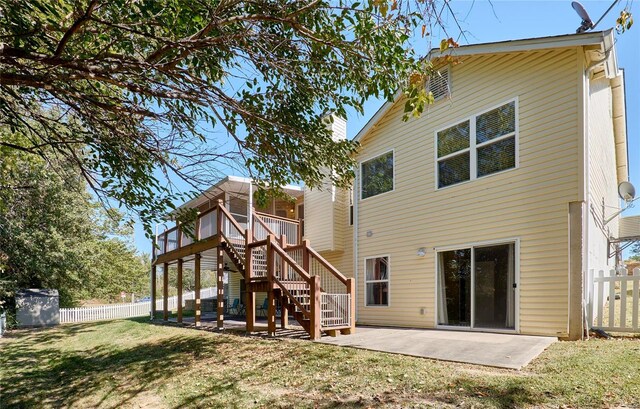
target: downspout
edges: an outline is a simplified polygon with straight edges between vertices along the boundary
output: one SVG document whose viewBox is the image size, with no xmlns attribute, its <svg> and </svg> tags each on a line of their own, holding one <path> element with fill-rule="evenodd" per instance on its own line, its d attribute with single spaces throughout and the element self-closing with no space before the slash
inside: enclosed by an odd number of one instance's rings
<svg viewBox="0 0 640 409">
<path fill-rule="evenodd" d="M 354 208 L 353 217 L 353 247 L 354 269 L 355 287 L 356 309 L 355 318 L 357 323 L 359 314 L 358 301 L 359 284 L 358 275 L 358 243 L 359 221 L 359 200 L 360 196 L 359 181 L 359 166 L 356 165 L 353 194 L 353 204 Z"/>
<path fill-rule="evenodd" d="M 591 71 L 596 67 L 590 66 L 584 71 L 583 78 L 583 88 L 584 110 L 583 123 L 585 159 L 585 185 L 584 190 L 586 206 L 586 225 L 584 239 L 584 243 L 586 255 L 585 266 L 586 271 L 588 272 L 590 267 L 589 258 L 589 243 L 590 227 L 589 218 L 593 216 L 591 212 L 591 208 L 592 202 L 590 192 L 590 155 L 589 132 L 589 119 L 590 97 L 590 83 L 589 78 Z"/>
</svg>

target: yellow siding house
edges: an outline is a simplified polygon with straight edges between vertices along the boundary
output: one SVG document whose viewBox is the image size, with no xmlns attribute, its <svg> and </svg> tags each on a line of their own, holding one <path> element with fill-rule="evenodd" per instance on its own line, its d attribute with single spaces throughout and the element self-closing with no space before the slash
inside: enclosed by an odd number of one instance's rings
<svg viewBox="0 0 640 409">
<path fill-rule="evenodd" d="M 436 100 L 420 118 L 403 122 L 403 96 L 385 104 L 355 138 L 361 145 L 356 157 L 358 164 L 353 191 L 334 194 L 305 190 L 305 203 L 314 212 L 305 214 L 306 236 L 312 244 L 340 237 L 344 245 L 324 249 L 323 255 L 346 275 L 356 277 L 356 316 L 358 324 L 506 332 L 576 338 L 583 334 L 583 278 L 589 268 L 603 268 L 614 263 L 608 240 L 617 235 L 617 219 L 604 223 L 620 206 L 617 190 L 618 183 L 627 179 L 627 163 L 623 74 L 617 64 L 612 31 L 600 32 L 465 46 L 448 51 L 456 63 L 442 67 L 430 87 Z M 437 58 L 441 52 L 433 51 L 429 58 Z"/>
</svg>

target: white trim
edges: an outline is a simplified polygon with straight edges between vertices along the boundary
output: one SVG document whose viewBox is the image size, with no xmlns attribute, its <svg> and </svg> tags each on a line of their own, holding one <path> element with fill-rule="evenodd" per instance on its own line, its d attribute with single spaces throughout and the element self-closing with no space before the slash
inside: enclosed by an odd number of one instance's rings
<svg viewBox="0 0 640 409">
<path fill-rule="evenodd" d="M 391 275 L 391 258 L 389 254 L 383 254 L 385 255 L 380 255 L 365 257 L 363 258 L 364 262 L 363 264 L 364 268 L 363 273 L 364 292 L 364 296 L 363 303 L 365 308 L 387 308 L 391 306 L 391 293 L 390 289 L 391 287 L 390 283 Z M 378 282 L 387 282 L 387 305 L 367 305 L 367 283 L 375 283 Z M 377 280 L 367 281 L 367 260 L 372 259 L 383 258 L 387 258 L 387 280 Z"/>
<path fill-rule="evenodd" d="M 396 168 L 395 164 L 396 160 L 395 153 L 395 149 L 393 148 L 376 155 L 371 156 L 364 160 L 358 161 L 358 168 L 360 172 L 359 185 L 359 194 L 358 196 L 359 200 L 366 200 L 371 198 L 376 197 L 389 193 L 394 192 L 396 188 L 395 177 L 396 176 L 395 172 Z M 392 177 L 392 181 L 393 189 L 365 198 L 362 197 L 362 165 L 367 162 L 388 154 L 390 151 L 392 154 L 392 158 L 393 162 L 392 171 L 393 175 Z"/>
<path fill-rule="evenodd" d="M 457 56 L 463 56 L 483 54 L 492 54 L 512 52 L 520 52 L 531 51 L 554 48 L 573 47 L 600 44 L 604 46 L 612 41 L 613 36 L 612 29 L 608 30 L 577 34 L 569 34 L 536 38 L 513 40 L 478 44 L 463 46 L 455 48 L 450 48 L 444 52 L 440 52 L 439 48 L 432 49 L 427 56 L 429 60 L 435 58 L 448 55 Z"/>
<path fill-rule="evenodd" d="M 485 109 L 475 114 L 434 130 L 434 173 L 435 177 L 434 184 L 436 191 L 492 176 L 511 170 L 518 169 L 520 165 L 519 160 L 519 95 L 515 97 L 498 104 Z M 514 113 L 515 116 L 514 131 L 486 141 L 482 142 L 478 144 L 476 140 L 476 118 L 481 115 L 508 104 L 515 102 Z M 477 149 L 490 145 L 514 136 L 514 167 L 509 168 L 477 177 Z M 467 152 L 469 152 L 469 179 L 456 183 L 441 187 L 439 187 L 439 162 Z M 454 152 L 438 158 L 438 132 L 469 121 L 469 147 Z"/>
<path fill-rule="evenodd" d="M 466 243 L 464 244 L 433 247 L 435 253 L 434 260 L 436 282 L 435 290 L 434 327 L 438 329 L 485 332 L 506 333 L 520 333 L 520 291 L 521 287 L 520 282 L 520 236 L 513 238 L 509 238 Z M 474 328 L 474 298 L 473 283 L 475 275 L 473 270 L 474 260 L 474 248 L 479 247 L 484 247 L 503 244 L 511 244 L 514 243 L 514 282 L 516 285 L 514 296 L 514 329 Z M 438 252 L 457 250 L 471 249 L 472 274 L 471 309 L 471 327 L 460 326 L 442 325 L 438 324 L 438 299 L 439 281 Z"/>
</svg>

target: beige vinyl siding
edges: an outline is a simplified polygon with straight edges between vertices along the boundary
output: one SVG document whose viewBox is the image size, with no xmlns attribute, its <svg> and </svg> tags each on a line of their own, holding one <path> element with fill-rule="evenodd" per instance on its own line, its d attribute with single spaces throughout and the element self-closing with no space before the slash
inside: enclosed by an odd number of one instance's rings
<svg viewBox="0 0 640 409">
<path fill-rule="evenodd" d="M 604 213 L 604 219 L 615 213 L 619 207 L 617 188 L 616 159 L 615 144 L 612 119 L 612 100 L 610 82 L 606 77 L 590 81 L 589 92 L 589 117 L 588 121 L 589 143 L 589 198 L 590 202 L 588 242 L 589 254 L 589 267 L 597 270 L 608 267 L 607 252 L 608 236 L 617 236 L 618 226 L 618 218 L 614 219 L 603 227 L 603 200 L 606 207 Z"/>
<path fill-rule="evenodd" d="M 358 323 L 418 327 L 434 327 L 436 320 L 436 273 L 435 248 L 455 246 L 462 247 L 479 242 L 519 239 L 519 280 L 519 311 L 515 311 L 521 333 L 566 336 L 568 303 L 568 202 L 578 200 L 579 140 L 582 128 L 579 119 L 578 48 L 466 57 L 451 68 L 452 97 L 437 102 L 420 118 L 401 122 L 403 101 L 399 101 L 364 138 L 357 159 L 361 161 L 392 149 L 395 156 L 395 191 L 359 201 L 358 252 Z M 436 190 L 435 157 L 434 147 L 435 131 L 460 122 L 474 115 L 507 102 L 518 97 L 518 168 Z M 386 307 L 365 307 L 364 302 L 364 258 L 390 255 L 390 305 Z M 427 247 L 426 257 L 417 257 L 417 248 Z"/>
<path fill-rule="evenodd" d="M 332 200 L 332 188 L 329 184 L 321 189 L 305 189 L 304 195 L 305 213 L 305 239 L 309 240 L 312 247 L 318 251 L 330 251 L 334 250 L 334 225 L 330 222 L 334 217 L 334 208 Z"/>
<path fill-rule="evenodd" d="M 353 270 L 354 265 L 353 258 L 353 226 L 349 226 L 349 190 L 338 190 L 336 194 L 336 200 L 334 210 L 334 225 L 336 241 L 336 251 L 324 251 L 320 253 L 323 257 L 344 275 L 348 277 L 354 277 Z"/>
<path fill-rule="evenodd" d="M 240 302 L 241 303 L 245 303 L 245 300 L 241 299 L 240 298 L 240 280 L 242 279 L 242 275 L 237 272 L 230 272 L 228 279 L 228 288 L 229 293 L 227 297 L 229 301 L 229 305 L 233 305 L 234 299 L 240 299 Z"/>
</svg>

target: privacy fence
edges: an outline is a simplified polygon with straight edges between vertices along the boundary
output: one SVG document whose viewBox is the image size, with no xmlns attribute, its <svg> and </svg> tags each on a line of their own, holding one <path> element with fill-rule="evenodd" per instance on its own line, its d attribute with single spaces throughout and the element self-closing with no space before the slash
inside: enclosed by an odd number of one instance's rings
<svg viewBox="0 0 640 409">
<path fill-rule="evenodd" d="M 146 316 L 150 315 L 151 305 L 151 301 L 122 304 L 106 305 L 90 307 L 72 308 L 60 308 L 60 323 L 73 323 L 128 318 Z M 212 298 L 216 296 L 216 287 L 202 288 L 200 294 L 201 299 Z M 177 308 L 178 296 L 168 297 L 168 309 L 172 310 Z M 183 307 L 186 300 L 194 299 L 196 294 L 192 291 L 183 294 Z M 162 311 L 164 307 L 162 297 L 156 301 L 156 311 Z"/>
</svg>

